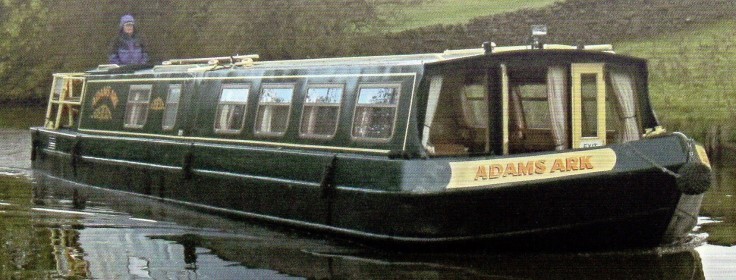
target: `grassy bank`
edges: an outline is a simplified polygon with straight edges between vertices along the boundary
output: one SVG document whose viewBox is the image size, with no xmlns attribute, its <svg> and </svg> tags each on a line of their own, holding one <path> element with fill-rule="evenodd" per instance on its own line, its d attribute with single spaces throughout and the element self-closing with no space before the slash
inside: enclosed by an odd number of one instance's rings
<svg viewBox="0 0 736 280">
<path fill-rule="evenodd" d="M 450 24 L 464 24 L 477 17 L 486 16 L 517 10 L 543 7 L 556 2 L 552 0 L 439 0 L 420 0 L 418 1 L 406 1 L 402 2 L 390 1 L 386 1 L 381 4 L 379 0 L 376 7 L 379 14 L 393 17 L 387 19 L 390 26 L 390 31 L 399 31 L 439 24 L 445 25 Z"/>
<path fill-rule="evenodd" d="M 38 106 L 20 106 L 0 105 L 0 128 L 25 129 L 30 127 L 43 125 L 44 119 L 45 119 L 46 107 Z"/>
<path fill-rule="evenodd" d="M 736 65 L 736 20 L 696 27 L 690 30 L 617 44 L 615 48 L 618 53 L 628 54 L 649 59 L 650 77 L 650 90 L 655 109 L 662 123 L 670 130 L 680 130 L 694 136 L 700 141 L 704 141 L 709 128 L 718 125 L 724 127 L 724 136 L 732 141 L 736 140 L 735 127 L 732 120 L 736 117 L 736 77 L 733 70 Z"/>
</svg>

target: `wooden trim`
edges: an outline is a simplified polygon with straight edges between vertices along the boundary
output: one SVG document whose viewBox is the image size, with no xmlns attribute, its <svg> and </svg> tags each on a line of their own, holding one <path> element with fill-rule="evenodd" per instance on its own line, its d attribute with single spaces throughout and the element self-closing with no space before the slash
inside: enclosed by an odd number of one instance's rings
<svg viewBox="0 0 736 280">
<path fill-rule="evenodd" d="M 508 70 L 505 64 L 500 64 L 502 75 L 501 79 L 502 81 L 502 131 L 503 135 L 502 137 L 503 155 L 509 155 L 509 135 L 510 111 L 509 104 L 510 100 L 509 95 L 510 88 L 509 85 L 509 81 Z"/>
<path fill-rule="evenodd" d="M 604 67 L 604 63 L 573 63 L 571 66 L 571 103 L 572 117 L 571 121 L 572 125 L 572 148 L 583 148 L 581 143 L 585 140 L 596 140 L 602 145 L 606 145 L 606 110 L 605 103 L 606 91 Z M 581 85 L 582 81 L 581 74 L 596 74 L 597 121 L 597 132 L 595 137 L 582 137 L 582 90 Z"/>
</svg>

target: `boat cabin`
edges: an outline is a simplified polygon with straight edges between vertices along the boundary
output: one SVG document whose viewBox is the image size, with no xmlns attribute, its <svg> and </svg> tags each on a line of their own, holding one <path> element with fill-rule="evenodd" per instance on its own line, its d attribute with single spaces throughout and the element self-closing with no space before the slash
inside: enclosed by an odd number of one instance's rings
<svg viewBox="0 0 736 280">
<path fill-rule="evenodd" d="M 89 72 L 55 75 L 46 122 L 47 128 L 73 128 L 85 133 L 240 144 L 268 147 L 384 155 L 406 158 L 489 156 L 595 147 L 639 139 L 645 130 L 658 127 L 647 96 L 647 70 L 645 60 L 613 54 L 610 45 L 580 46 L 545 45 L 540 49 L 530 50 L 531 46 L 511 47 L 489 47 L 429 54 L 278 61 L 257 61 L 257 55 L 171 60 L 151 68 L 104 66 Z"/>
</svg>

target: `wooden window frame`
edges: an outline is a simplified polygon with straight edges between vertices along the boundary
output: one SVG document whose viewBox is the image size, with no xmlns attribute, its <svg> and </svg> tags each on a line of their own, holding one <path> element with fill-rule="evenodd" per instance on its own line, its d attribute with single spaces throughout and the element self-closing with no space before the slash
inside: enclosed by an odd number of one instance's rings
<svg viewBox="0 0 736 280">
<path fill-rule="evenodd" d="M 345 93 L 345 84 L 314 84 L 307 86 L 305 91 L 304 100 L 302 107 L 302 111 L 299 124 L 299 135 L 301 138 L 318 139 L 323 139 L 328 140 L 334 138 L 336 134 L 339 127 L 339 122 L 341 113 L 342 105 L 344 99 Z M 337 114 L 335 118 L 335 126 L 333 131 L 331 135 L 309 134 L 302 131 L 302 125 L 305 119 L 306 109 L 308 107 L 337 107 Z M 309 90 L 314 88 L 323 89 L 341 89 L 340 101 L 334 105 L 307 105 L 307 99 Z M 319 103 L 313 103 L 316 104 L 321 104 Z"/>
<path fill-rule="evenodd" d="M 180 84 L 172 84 L 168 86 L 165 104 L 164 111 L 162 117 L 162 130 L 167 131 L 173 130 L 177 124 L 178 118 L 178 111 L 181 101 L 183 86 Z M 175 104 L 173 111 L 174 116 L 173 121 L 170 125 L 167 126 L 166 121 L 167 112 L 172 104 Z M 174 88 L 178 88 L 179 92 L 179 97 L 176 103 L 170 103 L 172 89 L 176 89 Z"/>
<path fill-rule="evenodd" d="M 351 123 L 350 135 L 352 140 L 361 142 L 384 143 L 389 143 L 394 136 L 396 128 L 396 124 L 398 117 L 398 108 L 402 98 L 401 85 L 400 83 L 383 83 L 373 84 L 367 83 L 359 85 L 355 96 L 355 100 L 352 117 L 350 121 Z M 360 137 L 353 134 L 355 127 L 355 117 L 359 107 L 380 108 L 394 108 L 394 113 L 390 135 L 386 138 Z M 391 88 L 395 89 L 395 93 L 398 97 L 394 105 L 360 105 L 359 103 L 361 91 L 366 88 Z"/>
<path fill-rule="evenodd" d="M 259 136 L 274 137 L 280 137 L 286 134 L 288 130 L 290 119 L 291 112 L 293 105 L 294 94 L 296 89 L 296 85 L 292 83 L 274 83 L 270 84 L 266 83 L 261 86 L 258 97 L 258 103 L 256 109 L 254 124 L 254 134 Z M 285 105 L 278 103 L 267 102 L 264 104 L 261 99 L 263 95 L 265 89 L 291 89 L 291 96 L 288 105 L 287 115 L 286 120 L 285 127 L 283 132 L 269 132 L 259 131 L 259 128 L 261 125 L 258 120 L 259 120 L 259 116 L 262 106 L 285 106 Z"/>
<path fill-rule="evenodd" d="M 145 127 L 150 109 L 150 103 L 151 97 L 153 90 L 153 85 L 145 85 L 138 84 L 134 85 L 130 85 L 126 102 L 126 106 L 124 118 L 124 128 L 141 129 Z M 140 105 L 145 103 L 145 112 L 142 112 L 143 116 L 141 125 L 128 123 L 129 119 L 129 108 L 131 104 Z M 131 93 L 135 90 L 148 90 L 148 97 L 145 102 L 137 101 L 132 101 L 131 98 L 134 95 Z"/>
<path fill-rule="evenodd" d="M 220 89 L 220 93 L 218 97 L 218 101 L 215 112 L 215 118 L 213 124 L 213 128 L 215 133 L 220 134 L 236 134 L 241 133 L 245 125 L 245 119 L 247 115 L 248 100 L 250 97 L 251 85 L 246 83 L 234 83 L 232 84 L 223 84 Z M 237 129 L 221 129 L 216 128 L 217 123 L 219 118 L 220 106 L 223 105 L 240 105 L 244 106 L 243 115 L 240 127 Z M 223 93 L 225 89 L 243 89 L 247 90 L 246 95 L 246 102 L 234 102 L 230 101 L 224 102 L 221 101 Z"/>
</svg>

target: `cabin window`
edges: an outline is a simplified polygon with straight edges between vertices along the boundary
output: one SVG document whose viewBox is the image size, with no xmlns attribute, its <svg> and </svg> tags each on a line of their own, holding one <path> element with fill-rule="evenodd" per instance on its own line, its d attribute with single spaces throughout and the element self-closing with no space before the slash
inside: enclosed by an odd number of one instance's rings
<svg viewBox="0 0 736 280">
<path fill-rule="evenodd" d="M 126 107 L 124 127 L 129 128 L 142 128 L 145 124 L 148 113 L 149 102 L 152 89 L 152 85 L 131 85 L 129 91 Z"/>
<path fill-rule="evenodd" d="M 488 100 L 487 91 L 485 83 L 482 81 L 470 81 L 462 87 L 461 99 L 465 122 L 470 127 L 474 128 L 485 129 L 488 125 Z"/>
<path fill-rule="evenodd" d="M 163 130 L 169 130 L 173 129 L 176 122 L 180 97 L 181 93 L 181 85 L 170 85 L 167 95 L 165 108 L 163 116 L 162 125 Z"/>
<path fill-rule="evenodd" d="M 246 85 L 239 84 L 237 85 L 223 85 L 218 104 L 214 128 L 216 133 L 236 133 L 242 130 L 246 111 L 246 107 L 250 88 Z"/>
<path fill-rule="evenodd" d="M 423 145 L 430 156 L 461 156 L 486 154 L 490 153 L 489 132 L 488 127 L 489 121 L 488 92 L 487 73 L 479 71 L 459 72 L 442 76 L 431 76 L 427 109 L 423 133 Z"/>
<path fill-rule="evenodd" d="M 581 107 L 583 119 L 581 123 L 581 127 L 582 137 L 598 137 L 598 116 L 597 95 L 598 91 L 597 86 L 597 74 L 581 74 L 581 98 L 582 105 Z"/>
<path fill-rule="evenodd" d="M 399 98 L 399 85 L 393 85 L 391 86 L 362 86 L 359 91 L 358 97 L 353 120 L 352 136 L 356 138 L 360 138 L 368 140 L 387 140 L 391 138 L 396 117 L 396 110 Z"/>
<path fill-rule="evenodd" d="M 569 74 L 568 66 L 551 66 L 549 67 L 526 67 L 510 68 L 508 72 L 509 79 L 508 84 L 510 90 L 509 107 L 509 153 L 515 153 L 542 151 L 561 150 L 569 148 L 568 139 L 568 110 L 569 94 L 567 78 Z"/>
<path fill-rule="evenodd" d="M 278 136 L 283 135 L 286 131 L 288 123 L 293 93 L 294 89 L 293 85 L 264 85 L 261 94 L 259 102 L 257 116 L 255 132 L 258 134 L 273 135 Z"/>
<path fill-rule="evenodd" d="M 304 103 L 300 128 L 300 135 L 303 137 L 318 138 L 332 138 L 336 133 L 343 90 L 343 86 L 339 85 L 315 86 L 308 88 Z"/>
</svg>

